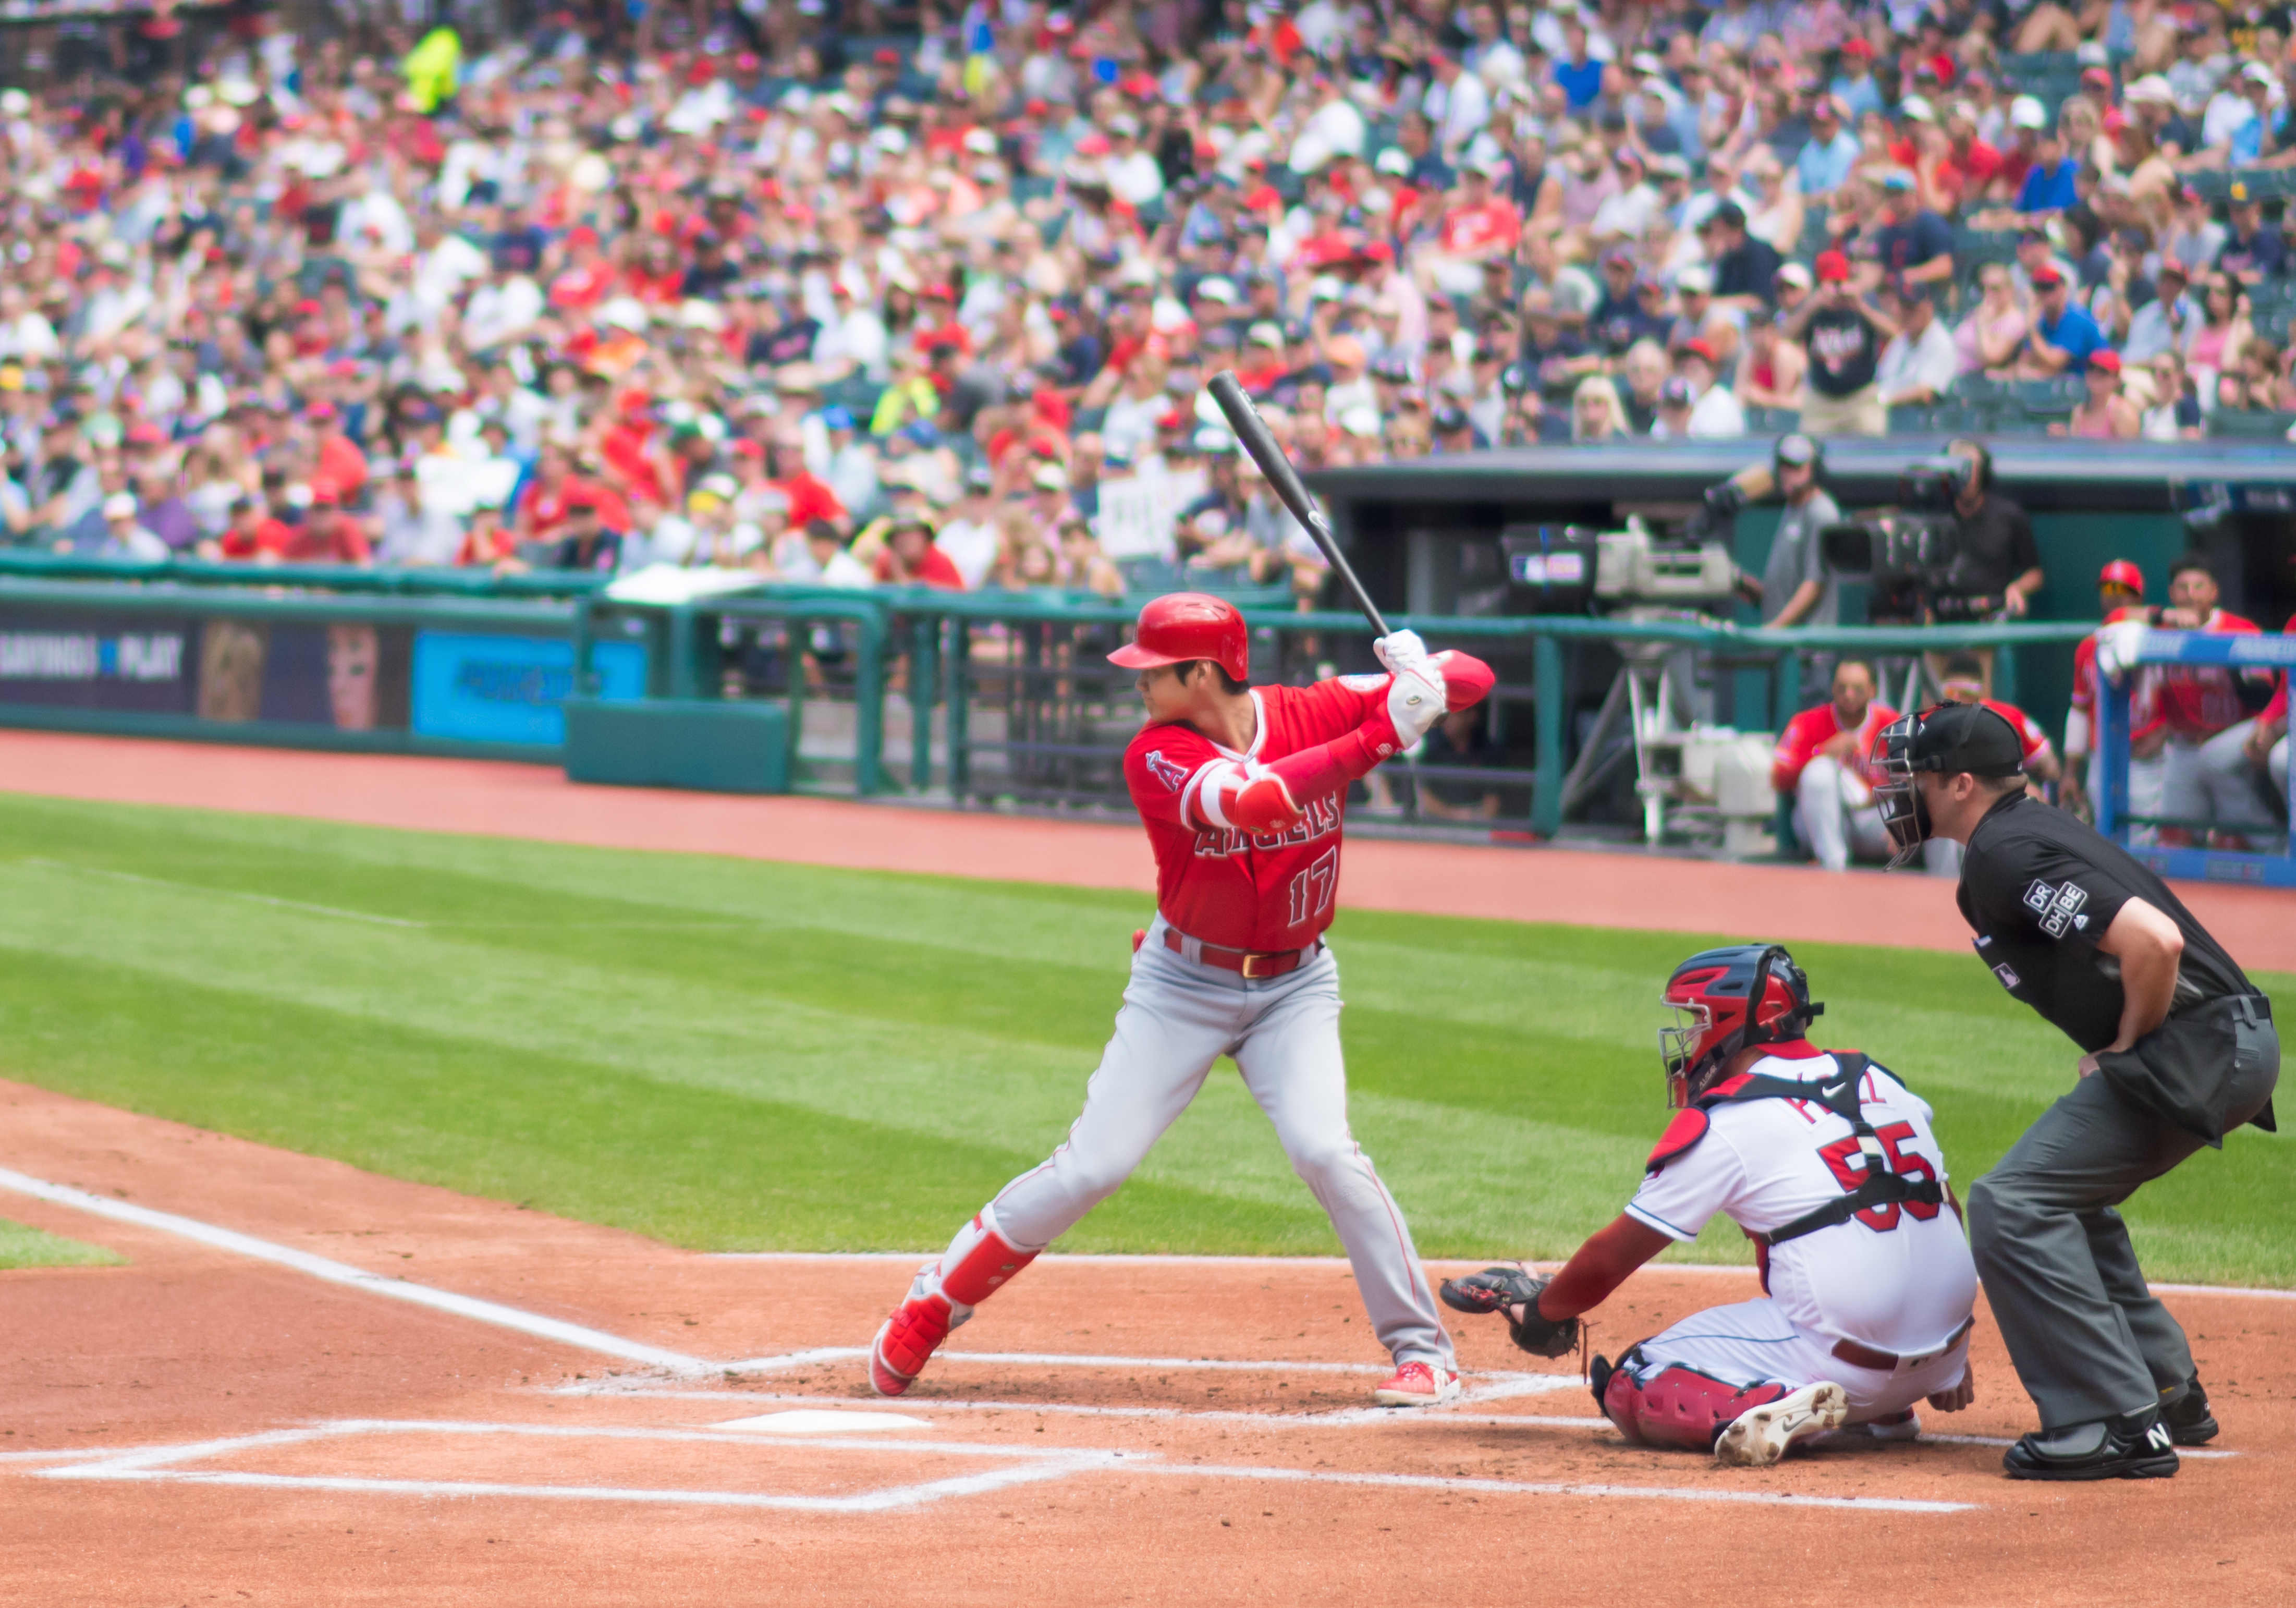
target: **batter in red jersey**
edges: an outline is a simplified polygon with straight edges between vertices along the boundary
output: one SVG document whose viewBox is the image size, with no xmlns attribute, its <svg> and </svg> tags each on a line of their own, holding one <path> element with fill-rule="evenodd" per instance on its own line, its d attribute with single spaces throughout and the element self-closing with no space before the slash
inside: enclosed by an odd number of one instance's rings
<svg viewBox="0 0 2296 1608">
<path fill-rule="evenodd" d="M 1158 859 L 1158 916 L 1139 939 L 1116 1028 L 1067 1140 L 1046 1162 L 1009 1183 L 915 1278 L 871 1348 L 871 1385 L 884 1396 L 905 1392 L 951 1330 L 1127 1179 L 1194 1097 L 1218 1056 L 1229 1054 L 1343 1243 L 1374 1332 L 1398 1366 L 1374 1398 L 1389 1406 L 1432 1405 L 1459 1393 L 1454 1353 L 1400 1210 L 1348 1129 L 1336 963 L 1322 939 L 1335 907 L 1347 787 L 1424 734 L 1447 710 L 1478 702 L 1494 681 L 1488 667 L 1457 652 L 1430 656 L 1414 633 L 1395 633 L 1374 645 L 1390 675 L 1345 677 L 1304 688 L 1247 685 L 1247 628 L 1234 605 L 1203 595 L 1172 594 L 1144 609 L 1134 642 L 1110 659 L 1135 671 L 1149 718 L 1126 752 L 1123 773 Z"/>
</svg>

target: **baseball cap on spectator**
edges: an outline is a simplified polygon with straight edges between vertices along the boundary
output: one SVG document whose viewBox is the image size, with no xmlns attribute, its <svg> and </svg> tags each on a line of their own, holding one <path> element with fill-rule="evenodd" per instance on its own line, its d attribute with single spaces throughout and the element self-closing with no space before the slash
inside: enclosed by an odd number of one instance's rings
<svg viewBox="0 0 2296 1608">
<path fill-rule="evenodd" d="M 1432 427 L 1438 433 L 1454 434 L 1472 429 L 1472 421 L 1469 415 L 1456 405 L 1447 401 L 1436 408 L 1432 415 Z"/>
<path fill-rule="evenodd" d="M 2031 287 L 2037 291 L 2043 291 L 2059 288 L 2064 284 L 2063 275 L 2053 263 L 2044 263 L 2031 272 L 2029 277 Z"/>
<path fill-rule="evenodd" d="M 1747 218 L 1743 209 L 1735 201 L 1723 201 L 1710 213 L 1702 228 L 1710 228 L 1718 225 L 1742 230 L 1746 227 Z"/>
<path fill-rule="evenodd" d="M 2084 86 L 2101 88 L 2109 93 L 2112 88 L 2114 81 L 2113 75 L 2110 69 L 2103 66 L 2090 66 L 2081 72 L 2079 81 Z"/>
<path fill-rule="evenodd" d="M 1799 262 L 1786 262 L 1773 275 L 1774 283 L 1792 286 L 1804 290 L 1811 289 L 1813 283 L 1810 269 Z"/>
<path fill-rule="evenodd" d="M 1064 469 L 1057 463 L 1048 463 L 1039 466 L 1032 475 L 1031 483 L 1037 490 L 1065 491 L 1069 486 L 1069 478 Z"/>
<path fill-rule="evenodd" d="M 1680 349 L 1681 355 L 1698 357 L 1710 365 L 1716 365 L 1718 360 L 1714 349 L 1710 343 L 1702 338 L 1697 338 L 1684 343 Z"/>
<path fill-rule="evenodd" d="M 2149 104 L 2173 105 L 2175 99 L 2173 89 L 2165 76 L 2156 73 L 2143 76 L 2125 90 L 2124 99 L 2131 104 Z"/>
<path fill-rule="evenodd" d="M 1325 349 L 1327 358 L 1332 364 L 1356 369 L 1363 369 L 1366 361 L 1366 355 L 1361 341 L 1352 335 L 1342 334 L 1334 337 L 1327 342 Z"/>
<path fill-rule="evenodd" d="M 1907 95 L 1899 103 L 1898 113 L 1904 120 L 1920 122 L 1932 122 L 1936 121 L 1933 109 L 1929 100 L 1920 95 Z"/>
<path fill-rule="evenodd" d="M 2123 371 L 2123 360 L 2118 352 L 2106 349 L 2093 352 L 2087 359 L 2088 366 L 2091 370 L 2119 376 Z"/>
<path fill-rule="evenodd" d="M 1396 176 L 1406 176 L 1411 169 L 1411 160 L 1399 147 L 1390 146 L 1381 151 L 1374 164 L 1376 171 L 1382 174 Z"/>
<path fill-rule="evenodd" d="M 123 491 L 111 494 L 105 498 L 102 506 L 102 516 L 107 520 L 133 519 L 138 512 L 137 502 L 133 494 Z"/>
<path fill-rule="evenodd" d="M 315 477 L 309 483 L 308 489 L 310 500 L 314 505 L 335 505 L 340 501 L 340 488 L 332 477 Z"/>
<path fill-rule="evenodd" d="M 2269 87 L 2275 86 L 2278 81 L 2276 75 L 2264 62 L 2251 60 L 2243 69 L 2242 75 L 2244 81 Z"/>
<path fill-rule="evenodd" d="M 1863 37 L 1853 37 L 1843 44 L 1841 53 L 1845 58 L 1871 61 L 1875 53 L 1873 45 Z"/>
<path fill-rule="evenodd" d="M 2019 95 L 2012 101 L 2009 115 L 2010 125 L 2014 128 L 2046 129 L 2049 125 L 2049 118 L 2040 101 L 2032 95 Z"/>
<path fill-rule="evenodd" d="M 1882 188 L 1887 193 L 1899 194 L 1910 193 L 1916 187 L 1915 175 L 1903 168 L 1891 168 L 1883 172 L 1881 178 Z"/>
<path fill-rule="evenodd" d="M 1703 265 L 1694 264 L 1682 269 L 1676 276 L 1676 287 L 1682 295 L 1708 295 L 1713 291 L 1713 276 L 1710 270 Z"/>
<path fill-rule="evenodd" d="M 1845 254 L 1838 250 L 1828 250 L 1819 254 L 1816 260 L 1816 279 L 1820 283 L 1847 283 L 1850 276 L 1849 263 Z"/>
<path fill-rule="evenodd" d="M 1279 349 L 1284 344 L 1282 328 L 1271 322 L 1254 323 L 1246 332 L 1246 340 L 1250 344 Z"/>
<path fill-rule="evenodd" d="M 1240 302 L 1240 295 L 1233 281 L 1224 275 L 1214 275 L 1206 276 L 1198 282 L 1193 293 L 1196 298 L 1233 308 Z"/>
</svg>

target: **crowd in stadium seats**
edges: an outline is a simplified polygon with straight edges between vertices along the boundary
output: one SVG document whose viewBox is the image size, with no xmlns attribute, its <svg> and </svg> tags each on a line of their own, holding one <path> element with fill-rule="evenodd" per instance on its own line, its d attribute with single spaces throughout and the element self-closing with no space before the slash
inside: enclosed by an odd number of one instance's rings
<svg viewBox="0 0 2296 1608">
<path fill-rule="evenodd" d="M 1220 428 L 1201 384 L 1232 367 L 1301 463 L 1324 467 L 1536 442 L 1933 431 L 2155 439 L 2286 435 L 2296 414 L 2288 250 L 2274 214 L 2296 185 L 2286 11 L 2136 0 L 1731 0 L 1668 6 L 1172 0 L 908 12 L 857 0 L 531 6 L 501 0 L 454 8 L 455 28 L 401 28 L 430 8 L 298 8 L 299 39 L 259 6 L 17 34 L 0 126 L 12 180 L 0 223 L 0 527 L 15 545 L 91 554 L 596 570 L 714 562 L 826 583 L 1121 588 L 1140 564 L 1314 591 L 1321 562 Z"/>
</svg>

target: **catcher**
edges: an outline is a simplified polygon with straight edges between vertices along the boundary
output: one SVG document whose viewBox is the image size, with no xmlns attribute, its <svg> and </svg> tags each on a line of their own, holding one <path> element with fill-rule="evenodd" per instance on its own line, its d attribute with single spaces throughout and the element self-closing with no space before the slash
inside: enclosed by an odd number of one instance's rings
<svg viewBox="0 0 2296 1608">
<path fill-rule="evenodd" d="M 1755 1243 L 1764 1296 L 1706 1310 L 1629 1348 L 1614 1366 L 1598 1355 L 1588 1370 L 1596 1403 L 1630 1442 L 1709 1449 L 1723 1463 L 1767 1466 L 1795 1444 L 1852 1423 L 1890 1440 L 1919 1434 L 1915 1403 L 1957 1412 L 1974 1397 L 1967 1347 L 1977 1281 L 1926 1104 L 1862 1054 L 1815 1049 L 1803 1035 L 1824 1006 L 1810 1002 L 1807 980 L 1783 947 L 1751 945 L 1706 951 L 1681 964 L 1664 992 L 1678 1025 L 1660 1030 L 1673 1117 L 1632 1202 L 1551 1278 L 1506 1266 L 1442 1284 L 1442 1300 L 1464 1313 L 1505 1312 L 1516 1344 L 1537 1355 L 1558 1358 L 1578 1344 L 1579 1318 L 1671 1242 L 1691 1243 L 1715 1213 L 1726 1213 Z"/>
</svg>

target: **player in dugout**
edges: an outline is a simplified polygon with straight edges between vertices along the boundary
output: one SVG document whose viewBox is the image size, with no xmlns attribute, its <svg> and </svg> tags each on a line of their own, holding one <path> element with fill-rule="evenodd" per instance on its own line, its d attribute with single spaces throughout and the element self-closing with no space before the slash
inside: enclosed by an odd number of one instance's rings
<svg viewBox="0 0 2296 1608">
<path fill-rule="evenodd" d="M 1890 845 L 1874 800 L 1874 776 L 1867 771 L 1867 756 L 1881 728 L 1898 718 L 1898 712 L 1876 700 L 1874 670 L 1865 660 L 1844 659 L 1833 669 L 1831 701 L 1796 715 L 1782 734 L 1773 757 L 1772 786 L 1776 792 L 1794 799 L 1796 829 L 1822 867 L 1845 871 L 1853 857 L 1880 863 L 1890 857 Z"/>
<path fill-rule="evenodd" d="M 1984 706 L 2000 715 L 2017 734 L 2028 785 L 2059 781 L 2064 769 L 2044 729 L 2013 703 L 1985 696 L 1987 680 L 1984 662 L 1974 654 L 1955 654 L 1945 657 L 1939 673 L 1940 691 L 1946 702 Z M 1934 838 L 1923 844 L 1924 866 L 1931 875 L 1958 876 L 1961 864 L 1961 844 Z"/>
<path fill-rule="evenodd" d="M 1702 952 L 1679 964 L 1663 993 L 1678 1022 L 1660 1034 L 1673 1119 L 1650 1157 L 1642 1185 L 1619 1218 L 1588 1239 L 1552 1278 L 1513 1265 L 1443 1283 L 1442 1299 L 1461 1312 L 1505 1314 L 1515 1343 L 1538 1356 L 1562 1357 L 1578 1342 L 1579 1320 L 1669 1244 L 1693 1242 L 1715 1214 L 1727 1215 L 1755 1243 L 1763 1295 L 1702 1311 L 1628 1349 L 1616 1363 L 1593 1358 L 1589 1381 L 1600 1409 L 1631 1442 L 1709 1451 L 1725 1464 L 1773 1464 L 1791 1448 L 1851 1425 L 1870 1440 L 1918 1436 L 1917 1403 L 1957 1412 L 1975 1397 L 1967 1349 L 1978 1281 L 1927 1105 L 1883 1067 L 1856 1052 L 1819 1050 L 1805 1036 L 1818 1013 L 1804 974 L 1782 946 L 1745 945 Z"/>
</svg>

